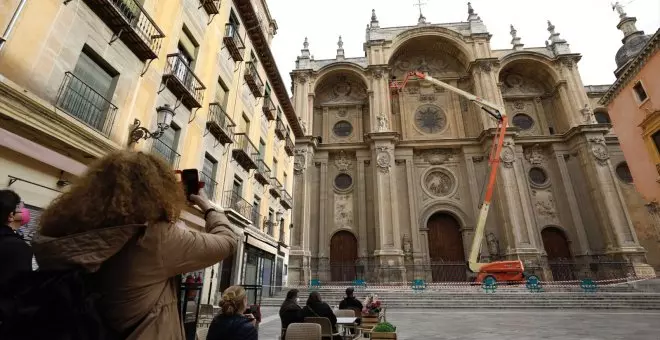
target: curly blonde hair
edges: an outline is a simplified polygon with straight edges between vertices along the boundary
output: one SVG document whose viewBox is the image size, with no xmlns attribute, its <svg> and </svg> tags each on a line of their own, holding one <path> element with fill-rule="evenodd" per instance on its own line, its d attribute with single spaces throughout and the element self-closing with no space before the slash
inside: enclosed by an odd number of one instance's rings
<svg viewBox="0 0 660 340">
<path fill-rule="evenodd" d="M 222 301 L 220 303 L 221 310 L 221 314 L 225 316 L 229 316 L 243 313 L 247 307 L 245 303 L 246 293 L 245 289 L 241 286 L 232 286 L 224 290 L 222 297 Z"/>
<path fill-rule="evenodd" d="M 58 237 L 93 230 L 122 225 L 167 222 L 173 222 L 178 219 L 180 211 L 185 204 L 185 198 L 181 184 L 177 180 L 172 169 L 165 161 L 151 154 L 129 151 L 120 151 L 109 154 L 90 165 L 84 175 L 77 179 L 69 191 L 58 197 L 42 214 L 40 220 L 40 233 L 47 236 Z"/>
</svg>

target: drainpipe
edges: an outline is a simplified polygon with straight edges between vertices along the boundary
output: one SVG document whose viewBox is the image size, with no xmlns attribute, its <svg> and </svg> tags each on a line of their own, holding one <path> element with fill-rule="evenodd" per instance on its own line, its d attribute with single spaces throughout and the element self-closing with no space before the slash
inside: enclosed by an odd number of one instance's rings
<svg viewBox="0 0 660 340">
<path fill-rule="evenodd" d="M 4 47 L 5 43 L 11 34 L 12 31 L 27 1 L 28 0 L 21 0 L 12 17 L 5 31 L 1 37 L 0 35 L 0 51 Z"/>
</svg>

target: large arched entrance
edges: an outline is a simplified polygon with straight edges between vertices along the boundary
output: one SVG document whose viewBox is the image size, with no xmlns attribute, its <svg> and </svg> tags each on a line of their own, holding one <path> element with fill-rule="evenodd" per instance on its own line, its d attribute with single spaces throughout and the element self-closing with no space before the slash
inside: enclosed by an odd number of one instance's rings
<svg viewBox="0 0 660 340">
<path fill-rule="evenodd" d="M 358 246 L 356 237 L 351 233 L 347 231 L 339 231 L 332 236 L 330 244 L 330 255 L 331 281 L 351 281 L 356 279 L 356 262 L 358 258 Z"/>
<path fill-rule="evenodd" d="M 560 229 L 556 227 L 546 227 L 541 232 L 544 248 L 547 254 L 549 266 L 552 272 L 554 280 L 559 281 L 571 280 L 575 279 L 574 272 L 574 266 L 572 262 L 572 257 L 568 240 L 564 232 Z"/>
<path fill-rule="evenodd" d="M 434 282 L 447 282 L 466 281 L 465 256 L 462 237 L 460 229 L 460 225 L 454 217 L 445 213 L 436 213 L 427 221 L 428 233 L 429 254 L 432 264 L 432 278 Z"/>
</svg>

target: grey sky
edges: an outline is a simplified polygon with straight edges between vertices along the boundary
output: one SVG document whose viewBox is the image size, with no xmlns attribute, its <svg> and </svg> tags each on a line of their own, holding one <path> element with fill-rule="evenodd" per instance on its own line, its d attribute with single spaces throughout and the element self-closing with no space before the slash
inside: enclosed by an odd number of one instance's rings
<svg viewBox="0 0 660 340">
<path fill-rule="evenodd" d="M 615 68 L 614 55 L 621 45 L 622 33 L 617 29 L 618 15 L 612 9 L 609 0 L 471 0 L 473 7 L 482 19 L 492 35 L 491 44 L 492 49 L 511 48 L 510 24 L 514 25 L 525 47 L 544 46 L 544 41 L 548 39 L 547 20 L 551 20 L 557 31 L 570 44 L 572 52 L 582 54 L 583 58 L 578 65 L 585 85 L 609 84 L 615 80 L 613 73 Z M 346 57 L 364 56 L 362 45 L 365 39 L 365 29 L 370 20 L 371 8 L 375 9 L 381 27 L 415 25 L 419 14 L 418 8 L 412 5 L 418 0 L 267 0 L 272 15 L 278 22 L 279 30 L 273 41 L 273 51 L 279 69 L 289 90 L 290 84 L 289 72 L 294 68 L 294 62 L 300 51 L 305 35 L 309 40 L 311 54 L 317 59 L 335 58 L 338 36 L 342 35 Z M 467 0 L 424 0 L 423 12 L 429 23 L 461 22 L 467 19 Z M 648 34 L 654 33 L 660 25 L 660 0 L 622 0 L 628 15 L 637 17 L 637 28 Z"/>
</svg>

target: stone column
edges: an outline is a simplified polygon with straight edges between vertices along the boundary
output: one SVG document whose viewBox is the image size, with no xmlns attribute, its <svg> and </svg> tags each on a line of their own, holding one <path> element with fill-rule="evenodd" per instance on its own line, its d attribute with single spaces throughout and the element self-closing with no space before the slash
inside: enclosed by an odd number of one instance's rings
<svg viewBox="0 0 660 340">
<path fill-rule="evenodd" d="M 308 105 L 309 87 L 309 75 L 304 73 L 298 73 L 296 77 L 293 80 L 294 87 L 293 100 L 295 111 L 302 121 L 307 130 L 306 134 L 311 134 L 311 129 L 313 122 L 313 116 L 311 113 L 313 106 Z"/>
<path fill-rule="evenodd" d="M 380 115 L 385 115 L 389 122 L 389 126 L 391 129 L 391 111 L 389 87 L 388 81 L 390 72 L 388 65 L 375 65 L 370 67 L 371 81 L 371 89 L 372 100 L 370 100 L 370 121 L 372 126 L 367 130 L 365 126 L 365 132 L 377 131 L 377 117 Z"/>
<path fill-rule="evenodd" d="M 577 149 L 581 165 L 585 172 L 590 194 L 593 202 L 597 202 L 595 206 L 597 218 L 606 240 L 606 252 L 610 255 L 623 258 L 632 262 L 638 275 L 647 276 L 653 269 L 646 262 L 644 249 L 639 243 L 620 188 L 615 176 L 615 172 L 610 160 L 608 151 L 604 136 L 608 132 L 605 128 L 583 126 L 581 133 L 576 135 L 573 142 Z"/>
<path fill-rule="evenodd" d="M 365 161 L 370 160 L 370 155 L 365 151 L 359 150 L 356 155 L 357 161 L 357 177 L 356 186 L 357 198 L 358 220 L 358 256 L 366 261 L 368 256 L 367 239 L 367 233 L 366 198 L 366 190 Z"/>
<path fill-rule="evenodd" d="M 497 74 L 498 74 L 497 69 L 499 62 L 497 58 L 478 59 L 471 67 L 470 72 L 474 80 L 475 88 L 475 92 L 474 94 L 502 107 L 504 107 L 504 103 L 498 83 Z M 492 128 L 496 127 L 496 121 L 480 109 L 478 109 L 484 129 Z"/>
<path fill-rule="evenodd" d="M 329 244 L 327 240 L 328 222 L 328 216 L 327 212 L 328 204 L 328 152 L 325 151 L 317 153 L 316 160 L 316 164 L 320 166 L 319 187 L 318 195 L 319 201 L 319 207 L 318 224 L 319 228 L 318 235 L 318 259 L 329 258 Z"/>
<path fill-rule="evenodd" d="M 373 174 L 374 182 L 374 204 L 376 228 L 378 232 L 376 236 L 376 244 L 377 248 L 375 252 L 377 266 L 381 266 L 377 276 L 385 281 L 394 282 L 400 282 L 404 280 L 403 253 L 401 246 L 399 219 L 398 201 L 397 184 L 394 166 L 394 154 L 395 144 L 399 138 L 397 132 L 379 132 L 369 134 L 368 137 L 371 144 L 372 158 L 376 160 Z"/>
<path fill-rule="evenodd" d="M 291 238 L 291 249 L 289 255 L 289 279 L 293 282 L 308 282 L 311 278 L 310 264 L 311 252 L 310 232 L 311 220 L 311 196 L 313 187 L 311 180 L 312 175 L 308 169 L 313 158 L 317 140 L 312 137 L 297 138 L 297 142 L 294 159 L 294 188 L 293 197 L 296 204 L 296 208 L 292 213 L 293 226 Z"/>
</svg>

